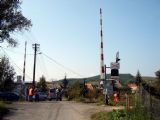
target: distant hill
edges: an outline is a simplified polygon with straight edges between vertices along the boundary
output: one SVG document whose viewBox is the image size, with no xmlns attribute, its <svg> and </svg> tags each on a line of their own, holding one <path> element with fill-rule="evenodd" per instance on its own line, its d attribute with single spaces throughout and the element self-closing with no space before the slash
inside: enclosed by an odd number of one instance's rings
<svg viewBox="0 0 160 120">
<path fill-rule="evenodd" d="M 141 78 L 144 80 L 156 80 L 156 77 L 144 76 Z"/>
<path fill-rule="evenodd" d="M 100 76 L 98 75 L 96 76 L 85 78 L 67 78 L 67 79 L 69 82 L 69 86 L 74 84 L 74 83 L 78 81 L 80 83 L 84 83 L 84 79 L 86 83 L 87 82 L 91 83 L 95 85 L 98 85 L 99 84 Z M 129 82 L 135 82 L 135 77 L 133 75 L 129 74 L 120 74 L 120 80 L 123 85 L 127 84 Z M 110 74 L 107 74 L 107 79 L 110 78 Z M 59 82 L 62 82 L 62 80 L 59 80 Z"/>
</svg>

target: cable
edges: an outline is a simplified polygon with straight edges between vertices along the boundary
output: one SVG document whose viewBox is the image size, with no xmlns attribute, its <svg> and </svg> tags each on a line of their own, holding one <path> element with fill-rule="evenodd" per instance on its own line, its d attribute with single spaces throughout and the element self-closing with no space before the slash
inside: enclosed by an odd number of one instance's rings
<svg viewBox="0 0 160 120">
<path fill-rule="evenodd" d="M 4 47 L 1 46 L 2 48 L 8 51 L 16 54 L 20 54 L 21 55 L 25 53 L 17 52 L 13 51 Z M 28 53 L 25 55 L 33 55 L 35 54 Z"/>
<path fill-rule="evenodd" d="M 58 65 L 67 70 L 73 73 L 74 74 L 75 74 L 80 77 L 84 77 L 83 76 L 76 72 L 75 72 L 69 68 L 67 67 L 66 67 L 58 62 L 52 58 L 43 53 L 42 52 L 43 55 Z"/>
<path fill-rule="evenodd" d="M 41 73 L 42 71 L 42 75 L 46 76 L 44 75 L 48 76 L 46 67 L 45 66 L 43 62 L 43 59 L 41 57 L 40 59 L 38 55 L 37 58 L 37 62 L 38 64 L 37 69 L 39 67 L 38 71 L 39 69 L 41 70 L 37 72 L 39 72 L 40 75 Z"/>
<path fill-rule="evenodd" d="M 44 70 L 47 76 L 49 77 L 48 72 L 46 67 L 45 62 L 42 55 L 40 53 L 40 59 L 41 57 L 42 64 L 44 68 Z"/>
<path fill-rule="evenodd" d="M 38 41 L 34 35 L 33 32 L 29 31 L 28 33 L 29 33 L 31 37 L 32 35 L 32 39 L 33 43 L 36 42 L 34 43 L 38 43 Z"/>
<path fill-rule="evenodd" d="M 11 58 L 7 53 L 2 47 L 0 47 L 2 50 L 12 62 L 23 74 L 23 71 Z M 27 77 L 32 80 L 32 78 L 28 75 L 26 74 Z"/>
</svg>

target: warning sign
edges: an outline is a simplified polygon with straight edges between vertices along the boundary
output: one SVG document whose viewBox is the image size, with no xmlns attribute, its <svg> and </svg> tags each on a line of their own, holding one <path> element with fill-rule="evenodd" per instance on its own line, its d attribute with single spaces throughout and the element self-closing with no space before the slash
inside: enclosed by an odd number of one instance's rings
<svg viewBox="0 0 160 120">
<path fill-rule="evenodd" d="M 110 65 L 111 69 L 119 69 L 120 67 L 119 63 L 113 62 L 112 61 Z"/>
</svg>

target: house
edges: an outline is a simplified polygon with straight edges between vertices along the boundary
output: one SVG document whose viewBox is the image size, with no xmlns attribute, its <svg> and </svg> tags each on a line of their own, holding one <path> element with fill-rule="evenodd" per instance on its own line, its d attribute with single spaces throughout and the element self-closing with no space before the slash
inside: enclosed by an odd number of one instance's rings
<svg viewBox="0 0 160 120">
<path fill-rule="evenodd" d="M 133 94 L 138 88 L 138 86 L 134 83 L 128 83 L 127 85 L 132 91 Z"/>
<path fill-rule="evenodd" d="M 86 83 L 85 86 L 87 89 L 92 90 L 94 89 L 91 83 Z"/>
</svg>

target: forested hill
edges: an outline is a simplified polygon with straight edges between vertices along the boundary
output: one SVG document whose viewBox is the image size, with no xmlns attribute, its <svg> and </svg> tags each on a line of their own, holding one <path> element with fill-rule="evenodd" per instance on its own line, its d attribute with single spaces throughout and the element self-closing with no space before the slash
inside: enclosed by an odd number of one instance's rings
<svg viewBox="0 0 160 120">
<path fill-rule="evenodd" d="M 87 82 L 94 84 L 94 85 L 98 85 L 100 78 L 100 76 L 98 75 L 96 76 L 85 78 L 67 78 L 67 79 L 69 83 L 69 85 L 71 85 L 78 81 L 80 83 L 84 83 L 84 79 L 85 81 L 85 82 L 89 83 Z M 129 82 L 134 82 L 135 81 L 135 77 L 133 75 L 129 74 L 120 74 L 120 80 L 123 85 Z M 107 74 L 107 79 L 110 78 L 110 74 Z M 62 80 L 58 80 L 61 82 L 62 82 Z"/>
</svg>

